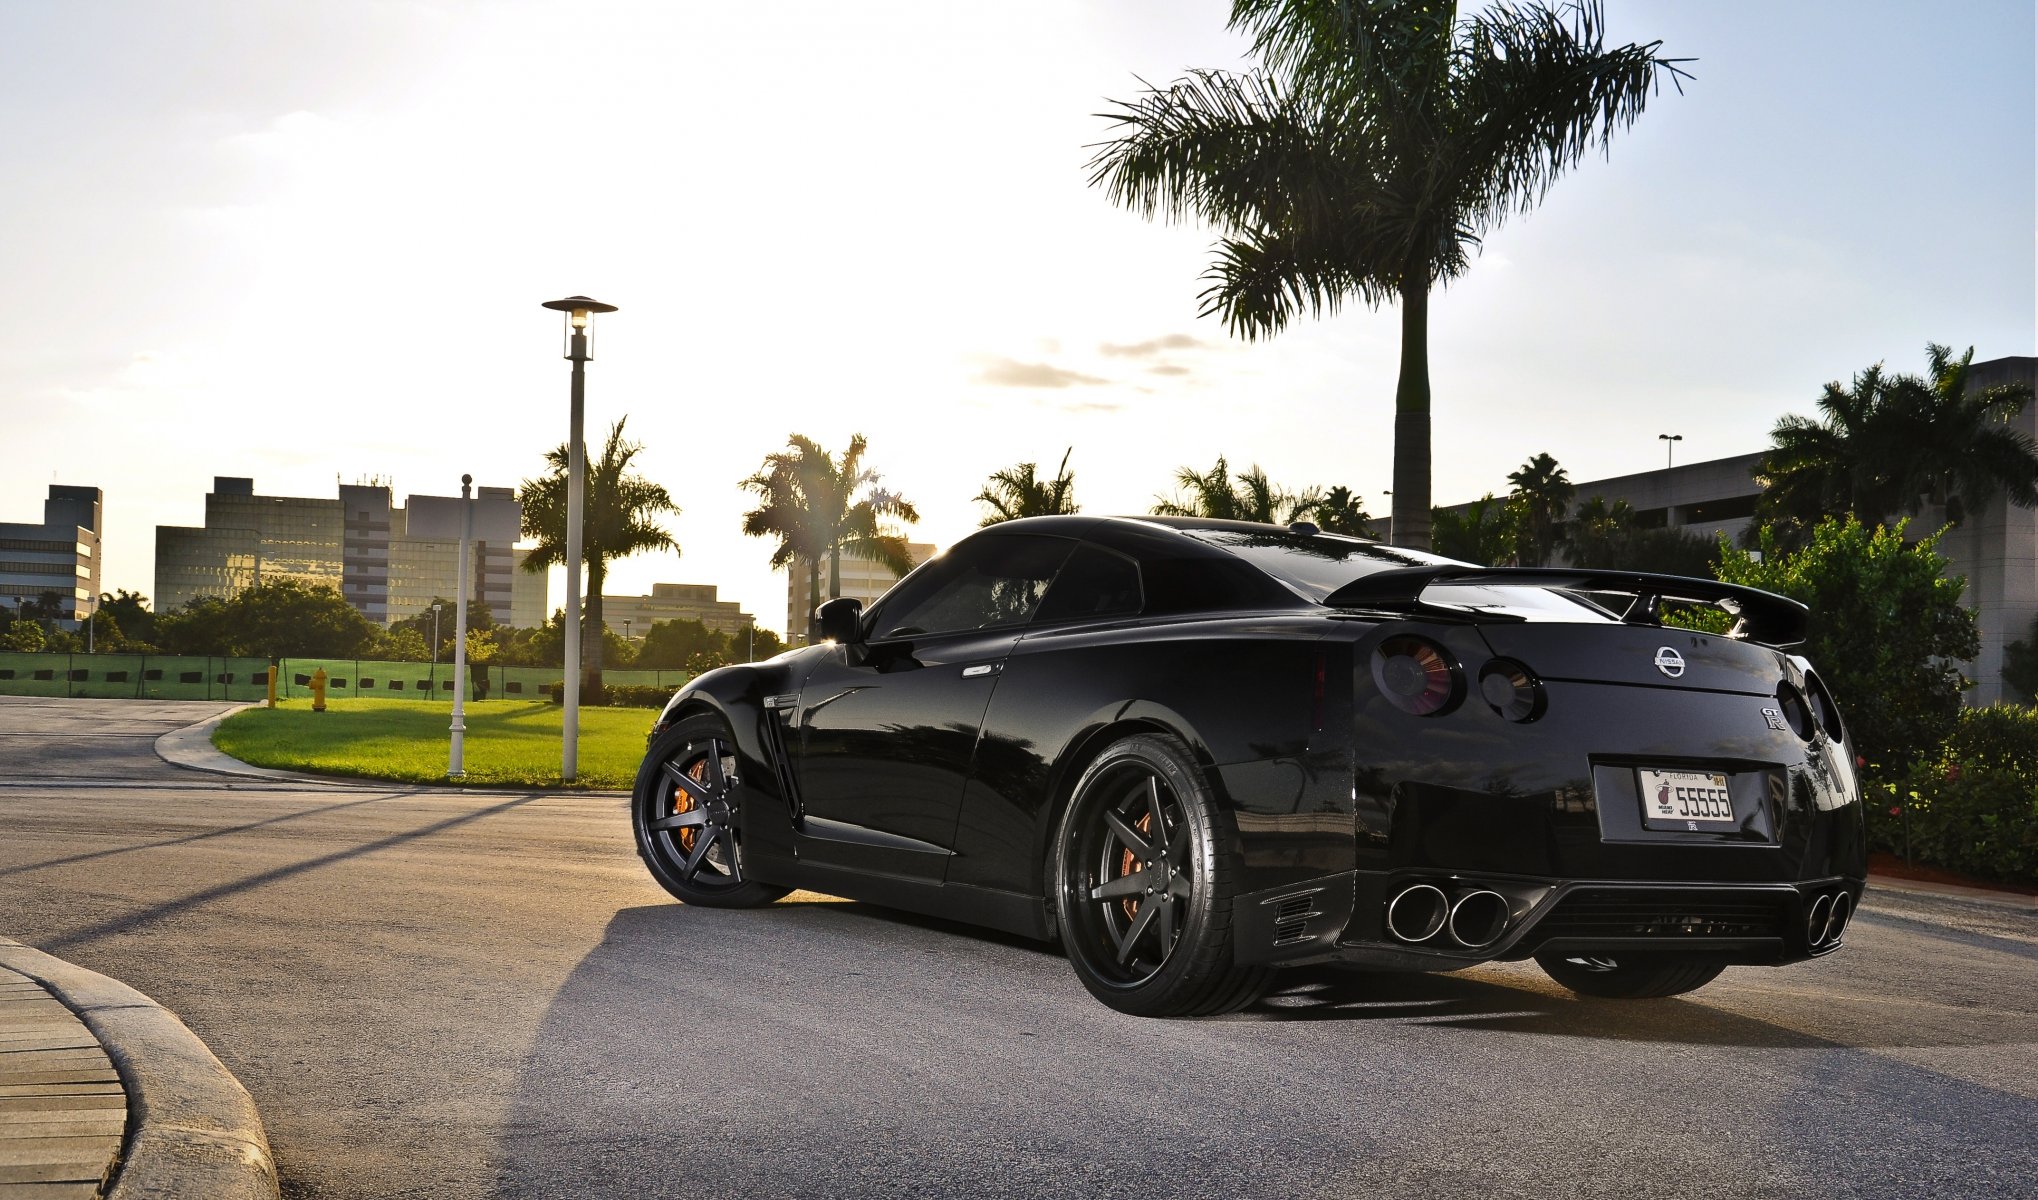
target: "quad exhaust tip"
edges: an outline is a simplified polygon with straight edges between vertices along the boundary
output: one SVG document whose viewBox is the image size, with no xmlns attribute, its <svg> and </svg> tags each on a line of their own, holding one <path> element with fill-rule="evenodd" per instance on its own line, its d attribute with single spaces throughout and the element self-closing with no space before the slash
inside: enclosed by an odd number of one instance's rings
<svg viewBox="0 0 2038 1200">
<path fill-rule="evenodd" d="M 1451 896 L 1435 884 L 1415 883 L 1395 894 L 1388 904 L 1386 914 L 1387 931 L 1398 940 L 1412 944 L 1429 942 L 1444 934 L 1454 944 L 1469 949 L 1479 949 L 1493 944 L 1506 932 L 1512 915 L 1510 902 L 1500 893 L 1487 889 L 1468 889 Z"/>
</svg>

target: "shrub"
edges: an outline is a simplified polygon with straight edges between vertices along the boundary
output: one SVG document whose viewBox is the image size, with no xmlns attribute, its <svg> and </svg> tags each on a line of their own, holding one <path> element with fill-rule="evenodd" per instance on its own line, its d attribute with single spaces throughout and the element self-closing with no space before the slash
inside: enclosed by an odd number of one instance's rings
<svg viewBox="0 0 2038 1200">
<path fill-rule="evenodd" d="M 1938 755 L 1914 765 L 1893 780 L 1867 788 L 1870 848 L 1909 855 L 1920 861 L 1979 878 L 2025 883 L 2038 879 L 2038 710 L 2021 705 L 1964 710 Z M 1905 818 L 1910 826 L 1906 847 Z"/>
<path fill-rule="evenodd" d="M 608 687 L 606 704 L 613 707 L 630 707 L 661 708 L 671 699 L 676 688 L 652 685 L 623 685 Z"/>
</svg>

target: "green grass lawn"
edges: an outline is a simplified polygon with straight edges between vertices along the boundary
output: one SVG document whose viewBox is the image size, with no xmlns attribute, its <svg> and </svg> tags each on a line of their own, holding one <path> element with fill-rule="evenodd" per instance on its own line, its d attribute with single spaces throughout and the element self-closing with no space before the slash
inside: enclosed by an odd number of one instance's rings
<svg viewBox="0 0 2038 1200">
<path fill-rule="evenodd" d="M 212 743 L 225 754 L 262 767 L 418 783 L 447 783 L 450 702 L 388 699 L 333 699 L 324 713 L 312 712 L 308 698 L 281 701 L 276 709 L 253 708 L 227 719 L 215 732 Z M 465 704 L 465 785 L 560 787 L 562 708 L 541 700 L 490 700 Z M 656 713 L 646 708 L 581 708 L 577 788 L 629 788 L 644 754 L 646 734 Z"/>
</svg>

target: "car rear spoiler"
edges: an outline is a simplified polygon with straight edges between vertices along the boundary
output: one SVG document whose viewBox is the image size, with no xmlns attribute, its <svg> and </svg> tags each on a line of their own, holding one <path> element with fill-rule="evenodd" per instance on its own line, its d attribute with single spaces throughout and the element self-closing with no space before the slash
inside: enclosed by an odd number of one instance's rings
<svg viewBox="0 0 2038 1200">
<path fill-rule="evenodd" d="M 1525 587 L 1593 593 L 1619 593 L 1635 597 L 1621 619 L 1632 624 L 1661 625 L 1663 601 L 1695 603 L 1718 608 L 1738 618 L 1728 636 L 1778 647 L 1798 646 L 1806 639 L 1808 607 L 1790 598 L 1753 588 L 1707 579 L 1608 569 L 1532 568 L 1485 568 L 1455 564 L 1391 569 L 1362 577 L 1336 590 L 1323 601 L 1328 607 L 1421 611 L 1423 591 L 1436 584 L 1457 584 Z M 1431 611 L 1463 615 L 1462 610 L 1438 607 Z"/>
</svg>

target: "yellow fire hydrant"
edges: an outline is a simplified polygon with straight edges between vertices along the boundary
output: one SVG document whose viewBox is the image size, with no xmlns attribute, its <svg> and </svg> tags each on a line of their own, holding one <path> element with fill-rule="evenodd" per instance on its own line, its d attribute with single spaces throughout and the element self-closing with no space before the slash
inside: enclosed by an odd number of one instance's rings
<svg viewBox="0 0 2038 1200">
<path fill-rule="evenodd" d="M 310 681 L 313 702 L 311 711 L 322 712 L 326 711 L 326 697 L 328 685 L 328 676 L 322 667 L 315 670 Z"/>
</svg>

